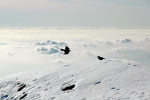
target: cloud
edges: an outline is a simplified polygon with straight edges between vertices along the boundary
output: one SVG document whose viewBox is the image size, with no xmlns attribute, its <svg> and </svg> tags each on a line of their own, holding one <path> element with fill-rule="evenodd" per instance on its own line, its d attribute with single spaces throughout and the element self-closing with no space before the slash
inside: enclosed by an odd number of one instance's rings
<svg viewBox="0 0 150 100">
<path fill-rule="evenodd" d="M 127 39 L 122 40 L 121 42 L 124 43 L 128 43 L 132 42 L 132 40 L 127 38 Z"/>
<path fill-rule="evenodd" d="M 61 52 L 63 51 L 59 50 L 63 48 L 68 45 L 64 42 L 59 42 L 48 40 L 47 41 L 41 42 L 37 42 L 35 45 L 37 46 L 36 51 L 43 54 L 50 54 L 48 55 L 53 54 L 58 54 L 56 53 L 61 54 L 63 53 Z"/>
</svg>

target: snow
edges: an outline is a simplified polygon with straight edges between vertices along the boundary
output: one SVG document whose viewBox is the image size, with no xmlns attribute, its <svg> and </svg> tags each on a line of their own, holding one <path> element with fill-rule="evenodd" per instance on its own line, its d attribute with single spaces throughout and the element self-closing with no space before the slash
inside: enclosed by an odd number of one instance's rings
<svg viewBox="0 0 150 100">
<path fill-rule="evenodd" d="M 23 98 L 26 100 L 150 100 L 150 85 L 149 87 L 150 81 L 150 72 L 149 74 L 150 69 L 147 68 L 142 66 L 137 63 L 126 61 L 114 59 L 98 60 L 97 58 L 96 60 L 82 61 L 83 62 L 74 63 L 71 65 L 65 65 L 61 66 L 56 70 L 52 72 L 47 69 L 44 70 L 32 71 L 4 78 L 6 79 L 0 79 L 0 90 L 1 98 L 0 100 L 6 100 L 4 99 L 13 100 L 19 100 L 24 94 L 28 94 Z M 71 90 L 62 91 L 62 88 L 66 87 L 71 85 L 75 85 L 75 87 Z M 26 86 L 20 91 L 18 91 L 20 84 L 26 84 Z"/>
<path fill-rule="evenodd" d="M 54 28 L 14 28 L 7 28 L 5 29 L 0 29 L 0 69 L 0 100 L 67 100 L 150 100 L 150 66 L 150 61 L 149 63 L 150 55 L 150 49 L 149 45 L 150 41 L 150 29 L 99 29 L 77 28 L 64 28 L 60 29 Z M 72 50 L 68 55 L 64 55 L 64 54 L 60 49 L 65 48 L 63 47 L 67 46 Z M 106 58 L 102 60 L 97 59 L 97 55 L 98 56 Z"/>
</svg>

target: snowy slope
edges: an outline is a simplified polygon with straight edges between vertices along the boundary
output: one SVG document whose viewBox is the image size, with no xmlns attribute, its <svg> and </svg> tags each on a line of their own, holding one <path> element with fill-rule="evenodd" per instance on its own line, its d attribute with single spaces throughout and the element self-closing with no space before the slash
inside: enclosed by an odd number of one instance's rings
<svg viewBox="0 0 150 100">
<path fill-rule="evenodd" d="M 59 66 L 54 70 L 48 69 L 36 70 L 28 72 L 21 73 L 9 76 L 10 77 L 1 78 L 0 81 L 0 100 L 21 100 L 19 99 L 28 100 L 150 100 L 150 76 L 149 69 L 138 64 L 134 62 L 131 62 L 122 60 L 110 59 L 106 59 L 101 61 L 97 59 L 93 59 L 95 60 L 81 61 L 77 63 L 73 63 L 69 65 L 65 65 Z M 76 86 L 72 89 L 66 90 L 64 89 L 71 86 Z"/>
</svg>

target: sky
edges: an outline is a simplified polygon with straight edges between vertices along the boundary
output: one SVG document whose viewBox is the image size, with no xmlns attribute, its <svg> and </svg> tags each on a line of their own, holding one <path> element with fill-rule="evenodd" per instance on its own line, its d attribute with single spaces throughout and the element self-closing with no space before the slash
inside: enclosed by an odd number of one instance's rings
<svg viewBox="0 0 150 100">
<path fill-rule="evenodd" d="M 59 26 L 66 27 L 150 27 L 150 0 L 0 0 L 0 26 L 3 27 L 61 27 Z"/>
</svg>

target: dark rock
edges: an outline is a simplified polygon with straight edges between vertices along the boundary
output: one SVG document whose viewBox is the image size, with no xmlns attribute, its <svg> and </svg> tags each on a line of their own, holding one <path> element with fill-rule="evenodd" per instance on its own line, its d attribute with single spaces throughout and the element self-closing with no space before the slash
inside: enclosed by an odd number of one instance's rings
<svg viewBox="0 0 150 100">
<path fill-rule="evenodd" d="M 76 85 L 72 85 L 62 88 L 62 91 L 72 90 L 75 86 Z"/>
<path fill-rule="evenodd" d="M 116 87 L 112 87 L 111 89 L 116 89 Z"/>
<path fill-rule="evenodd" d="M 21 84 L 19 90 L 18 88 L 18 93 L 20 91 L 26 87 L 26 84 Z"/>
<path fill-rule="evenodd" d="M 102 82 L 99 81 L 94 84 L 100 84 Z"/>
<path fill-rule="evenodd" d="M 27 95 L 27 93 L 25 94 L 21 97 L 20 96 L 20 100 L 26 97 Z"/>
</svg>

